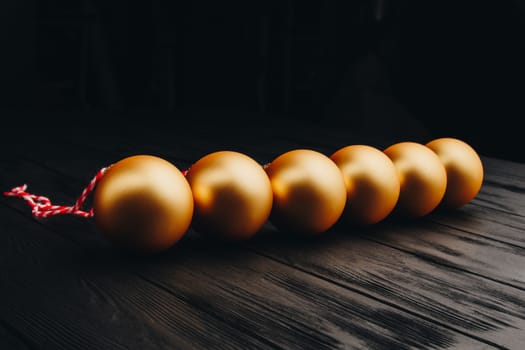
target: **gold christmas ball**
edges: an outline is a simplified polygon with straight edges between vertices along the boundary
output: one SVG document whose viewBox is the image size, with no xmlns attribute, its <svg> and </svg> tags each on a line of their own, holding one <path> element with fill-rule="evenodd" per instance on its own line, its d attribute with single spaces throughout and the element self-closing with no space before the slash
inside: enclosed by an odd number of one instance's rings
<svg viewBox="0 0 525 350">
<path fill-rule="evenodd" d="M 185 234 L 191 223 L 193 212 L 193 200 L 190 187 L 182 174 L 173 164 L 159 157 L 148 155 L 137 155 L 125 158 L 112 165 L 105 173 L 95 189 L 93 205 L 96 225 L 105 236 L 116 245 L 136 253 L 142 254 L 160 252 L 172 246 Z"/>
<path fill-rule="evenodd" d="M 476 151 L 468 144 L 461 140 L 453 138 L 438 138 L 427 143 L 426 146 L 433 150 L 441 160 L 446 170 L 447 176 L 447 188 L 441 204 L 445 207 L 450 208 L 458 208 L 470 202 L 478 193 L 481 188 L 484 174 L 482 162 Z"/>
<path fill-rule="evenodd" d="M 377 223 L 387 217 L 393 210 L 399 197 L 400 189 L 400 184 L 396 168 L 390 158 L 377 148 L 366 145 L 351 145 L 340 149 L 330 157 L 340 169 L 345 180 L 347 200 L 343 218 L 350 223 L 361 225 L 369 225 Z"/>
<path fill-rule="evenodd" d="M 342 173 L 334 162 L 328 157 L 316 151 L 303 149 L 299 149 L 286 152 L 275 159 L 267 166 L 266 171 L 270 179 L 274 198 L 273 212 L 270 219 L 277 228 L 304 234 L 318 234 L 328 230 L 336 223 L 342 214 L 346 201 L 346 189 Z"/>
<path fill-rule="evenodd" d="M 187 175 L 187 179 L 193 191 L 195 208 L 194 218 L 195 228 L 200 232 L 220 238 L 231 240 L 245 240 L 256 234 L 266 222 L 271 212 L 273 198 L 269 179 L 261 165 L 249 156 L 233 151 L 218 151 L 202 157 L 191 166 Z"/>
<path fill-rule="evenodd" d="M 416 218 L 426 215 L 433 211 L 439 204 L 443 198 L 445 193 L 447 182 L 447 176 L 445 168 L 437 155 L 429 148 L 422 144 L 414 142 L 400 142 L 390 146 L 383 151 L 393 162 L 398 171 L 400 183 L 400 195 L 394 211 L 405 217 Z"/>
</svg>

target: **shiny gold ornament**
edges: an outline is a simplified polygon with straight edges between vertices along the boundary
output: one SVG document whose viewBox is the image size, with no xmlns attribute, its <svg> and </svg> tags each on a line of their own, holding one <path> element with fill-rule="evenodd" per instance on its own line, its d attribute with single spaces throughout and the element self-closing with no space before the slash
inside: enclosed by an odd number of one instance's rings
<svg viewBox="0 0 525 350">
<path fill-rule="evenodd" d="M 447 182 L 447 176 L 445 168 L 437 155 L 429 148 L 422 144 L 414 142 L 401 142 L 392 145 L 385 149 L 384 153 L 392 160 L 398 171 L 400 182 L 400 195 L 396 207 L 394 211 L 405 217 L 416 218 L 426 215 L 433 211 L 439 204 L 443 198 L 445 193 Z"/>
<path fill-rule="evenodd" d="M 426 146 L 433 150 L 438 156 L 444 165 L 447 173 L 447 188 L 442 203 L 443 206 L 449 208 L 458 208 L 470 202 L 478 193 L 481 188 L 483 180 L 483 166 L 480 158 L 476 151 L 468 144 L 461 140 L 453 138 L 438 138 L 427 143 Z"/>
<path fill-rule="evenodd" d="M 207 155 L 201 158 L 190 167 L 187 178 L 194 194 L 195 212 L 194 219 L 195 227 L 198 231 L 228 240 L 242 240 L 250 238 L 260 230 L 267 220 L 270 214 L 272 206 L 272 192 L 269 179 L 261 165 L 250 157 L 241 153 L 230 151 L 219 151 Z"/>
<path fill-rule="evenodd" d="M 274 198 L 273 210 L 270 219 L 277 228 L 305 234 L 318 234 L 327 230 L 335 224 L 342 214 L 346 201 L 346 189 L 342 174 L 336 164 L 328 157 L 316 151 L 301 149 L 286 152 L 275 159 L 267 166 L 266 170 L 271 182 Z"/>
<path fill-rule="evenodd" d="M 335 162 L 342 172 L 346 185 L 347 201 L 343 217 L 350 223 L 361 225 L 369 225 L 377 223 L 387 217 L 395 207 L 400 193 L 400 184 L 396 168 L 390 158 L 377 148 L 366 145 L 352 145 L 341 148 L 329 157 Z"/>
<path fill-rule="evenodd" d="M 138 155 L 125 158 L 114 164 L 108 169 L 95 189 L 93 205 L 96 225 L 105 236 L 116 245 L 140 254 L 159 252 L 172 246 L 182 237 L 190 226 L 193 212 L 193 200 L 190 187 L 183 175 L 173 164 L 159 157 L 147 155 Z"/>
</svg>

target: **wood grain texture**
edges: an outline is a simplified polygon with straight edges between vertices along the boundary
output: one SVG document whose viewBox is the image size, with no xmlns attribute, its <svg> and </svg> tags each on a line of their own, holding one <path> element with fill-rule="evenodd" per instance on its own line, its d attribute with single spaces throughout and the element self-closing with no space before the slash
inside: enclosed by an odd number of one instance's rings
<svg viewBox="0 0 525 350">
<path fill-rule="evenodd" d="M 401 252 L 388 246 L 370 242 L 367 235 L 372 233 L 353 233 L 335 230 L 327 234 L 326 238 L 307 243 L 288 237 L 266 237 L 252 242 L 251 248 L 272 258 L 362 293 L 388 304 L 393 305 L 439 324 L 456 329 L 497 344 L 501 344 L 511 348 L 525 341 L 523 332 L 525 325 L 524 293 L 496 282 L 460 271 L 406 252 Z"/>
<path fill-rule="evenodd" d="M 525 276 L 523 268 L 525 264 L 525 249 L 488 239 L 478 235 L 473 235 L 461 230 L 431 223 L 423 223 L 419 224 L 403 222 L 389 225 L 380 231 L 374 228 L 368 238 L 386 245 L 414 254 L 427 260 L 490 279 L 511 286 L 518 289 L 525 290 Z"/>
<path fill-rule="evenodd" d="M 204 349 L 218 347 L 224 340 L 229 348 L 245 349 L 245 346 L 265 349 L 272 340 L 261 340 L 239 332 L 234 326 L 226 324 L 206 311 L 194 306 L 172 292 L 157 287 L 129 270 L 137 261 L 100 247 L 96 250 L 88 250 L 63 239 L 60 234 L 46 229 L 45 224 L 34 227 L 34 222 L 18 213 L 11 213 L 4 236 L 11 237 L 11 244 L 3 244 L 2 255 L 9 263 L 2 276 L 1 301 L 1 313 L 5 321 L 25 335 L 40 349 L 137 349 Z M 189 279 L 177 278 L 177 284 L 192 286 L 196 276 Z"/>
<path fill-rule="evenodd" d="M 517 287 L 521 287 L 520 275 L 524 264 L 522 258 L 522 250 L 518 250 L 515 256 L 514 251 L 515 246 L 495 243 L 493 247 L 491 240 L 483 240 L 484 236 L 476 237 L 462 231 L 469 230 L 475 233 L 480 232 L 486 236 L 499 237 L 497 233 L 509 235 L 505 222 L 497 227 L 496 235 L 492 233 L 470 227 L 472 225 L 468 208 L 449 213 L 437 212 L 425 219 L 424 226 L 419 221 L 412 230 L 425 227 L 422 237 L 418 232 L 407 233 L 413 223 L 402 223 L 385 230 L 387 234 L 373 234 L 373 238 L 381 244 L 392 245 L 393 249 L 403 250 L 408 254 L 414 254 L 433 263 L 437 263 L 456 268 L 479 276 L 497 276 L 497 280 L 503 283 L 510 283 Z M 289 146 L 287 141 L 282 141 L 278 136 L 268 139 L 259 135 L 250 135 L 251 145 L 257 149 L 265 149 L 266 153 L 271 153 L 272 147 L 276 148 L 274 154 L 284 147 L 282 145 Z M 436 221 L 433 216 L 440 215 L 446 217 L 451 214 L 455 214 L 461 218 L 461 225 L 459 229 L 453 227 L 427 226 L 433 224 L 426 221 Z M 203 138 L 199 145 L 205 148 L 202 153 L 206 152 L 221 144 L 221 136 L 214 135 L 215 138 Z M 187 157 L 191 157 L 195 152 L 195 143 L 191 149 L 186 149 L 183 143 L 177 148 Z M 303 139 L 302 143 L 297 142 L 295 147 L 310 147 L 308 141 Z M 159 142 L 163 145 L 157 147 L 158 152 L 166 148 L 166 138 Z M 513 237 L 522 239 L 520 227 L 518 226 Z M 478 257 L 493 254 L 495 258 L 483 260 Z M 336 148 L 337 146 L 330 147 L 324 138 L 324 149 Z M 234 140 L 240 132 L 231 132 L 231 136 Z M 508 271 L 505 263 L 511 260 Z M 506 278 L 501 279 L 501 271 Z M 252 150 L 251 154 L 260 154 Z M 477 207 L 470 203 L 468 207 Z M 472 252 L 481 252 L 481 254 L 472 254 Z M 366 239 L 370 239 L 367 235 L 362 236 Z M 264 148 L 264 144 L 270 146 Z M 517 278 L 518 283 L 514 283 Z"/>
<path fill-rule="evenodd" d="M 420 319 L 413 319 L 412 315 L 321 279 L 247 251 L 241 246 L 222 245 L 197 238 L 186 242 L 169 254 L 150 260 L 127 260 L 102 247 L 97 251 L 83 247 L 82 232 L 72 242 L 62 237 L 71 235 L 71 227 L 48 220 L 33 228 L 35 222 L 15 207 L 9 217 L 4 237 L 11 238 L 8 244 L 3 244 L 2 256 L 10 263 L 2 280 L 3 296 L 16 295 L 20 303 L 2 306 L 2 313 L 14 327 L 36 341 L 39 348 L 126 348 L 132 344 L 144 349 L 169 348 L 169 344 L 180 344 L 182 348 L 213 348 L 224 342 L 228 348 L 245 348 L 334 349 L 353 344 L 357 347 L 416 349 L 456 346 L 475 349 L 486 344 L 456 332 Z M 106 328 L 114 332 L 114 327 L 119 327 L 110 339 Z M 34 169 L 31 173 L 42 179 L 42 174 Z M 131 332 L 134 336 L 126 337 L 125 331 Z M 40 291 L 36 297 L 34 287 Z M 82 314 L 81 321 L 74 319 Z"/>
<path fill-rule="evenodd" d="M 520 216 L 499 211 L 496 214 L 493 209 L 478 204 L 476 199 L 465 207 L 458 210 L 448 211 L 437 211 L 427 218 L 430 221 L 434 222 L 486 238 L 522 248 L 525 248 L 525 237 L 524 233 L 525 227 L 525 218 Z"/>
<path fill-rule="evenodd" d="M 503 348 L 521 349 L 525 339 L 525 279 L 523 201 L 524 165 L 484 157 L 487 177 L 479 196 L 464 208 L 450 212 L 438 211 L 421 220 L 406 222 L 390 220 L 367 229 L 338 225 L 318 239 L 300 239 L 276 230 L 270 224 L 252 241 L 233 245 L 203 239 L 193 230 L 168 253 L 149 259 L 133 259 L 116 253 L 89 221 L 72 217 L 37 220 L 31 218 L 27 206 L 19 200 L 4 198 L 0 199 L 0 219 L 6 223 L 0 249 L 3 265 L 0 294 L 0 321 L 5 323 L 9 342 L 32 348 L 137 348 L 186 348 L 385 349 Z M 263 164 L 289 149 L 310 148 L 328 154 L 348 144 L 366 143 L 384 146 L 380 141 L 363 139 L 345 130 L 291 122 L 280 125 L 225 125 L 192 121 L 177 128 L 141 128 L 136 125 L 118 129 L 73 128 L 53 131 L 43 147 L 29 146 L 24 139 L 19 140 L 11 155 L 0 159 L 0 186 L 7 188 L 27 182 L 32 192 L 47 195 L 59 204 L 71 203 L 98 169 L 128 155 L 155 154 L 170 160 L 181 169 L 209 152 L 226 149 L 244 152 Z"/>
</svg>

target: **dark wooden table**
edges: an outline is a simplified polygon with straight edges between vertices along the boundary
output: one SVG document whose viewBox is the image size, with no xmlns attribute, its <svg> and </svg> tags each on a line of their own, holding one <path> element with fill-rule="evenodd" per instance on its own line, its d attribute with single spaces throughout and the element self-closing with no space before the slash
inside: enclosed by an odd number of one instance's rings
<svg viewBox="0 0 525 350">
<path fill-rule="evenodd" d="M 260 235 L 244 243 L 213 243 L 191 229 L 183 239 L 167 252 L 145 258 L 136 258 L 117 253 L 95 227 L 92 220 L 71 216 L 35 219 L 22 199 L 0 197 L 0 349 L 413 349 L 525 349 L 525 165 L 482 156 L 485 169 L 484 185 L 476 198 L 462 209 L 446 212 L 438 210 L 421 219 L 403 222 L 390 219 L 366 229 L 336 227 L 317 238 L 299 239 L 266 227 Z M 3 139 L 0 166 L 0 189 L 4 191 L 26 182 L 33 193 L 46 195 L 59 204 L 71 204 L 98 169 L 131 154 L 150 154 L 164 157 L 182 169 L 209 152 L 228 149 L 246 153 L 263 164 L 285 151 L 298 148 L 315 149 L 328 155 L 344 145 L 363 143 L 383 147 L 390 143 L 357 136 L 348 128 L 323 127 L 300 122 L 263 122 L 239 124 L 191 120 L 185 124 L 139 123 L 122 122 L 122 127 L 106 127 L 102 122 L 80 127 L 70 125 L 25 129 L 23 119 L 13 132 L 20 135 Z"/>
</svg>

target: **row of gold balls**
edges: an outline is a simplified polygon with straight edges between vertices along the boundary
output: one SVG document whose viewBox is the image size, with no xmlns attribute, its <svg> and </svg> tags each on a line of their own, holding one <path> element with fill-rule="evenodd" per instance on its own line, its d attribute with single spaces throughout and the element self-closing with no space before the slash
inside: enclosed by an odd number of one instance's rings
<svg viewBox="0 0 525 350">
<path fill-rule="evenodd" d="M 151 155 L 136 155 L 122 159 L 109 168 L 95 190 L 93 206 L 97 228 L 115 244 L 142 253 L 159 252 L 172 246 L 185 234 L 191 225 L 199 232 L 228 240 L 245 240 L 255 235 L 269 219 L 278 229 L 311 235 L 319 234 L 326 231 L 342 218 L 355 225 L 371 225 L 381 221 L 393 213 L 410 218 L 417 218 L 427 215 L 439 206 L 458 208 L 468 203 L 476 196 L 482 185 L 483 169 L 480 157 L 470 145 L 456 138 L 438 138 L 425 144 L 407 141 L 393 144 L 382 151 L 374 146 L 358 144 L 344 147 L 329 156 L 310 149 L 295 149 L 282 154 L 263 167 L 248 155 L 232 151 L 219 151 L 205 155 L 192 165 L 185 176 L 170 161 Z"/>
</svg>

